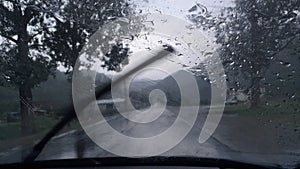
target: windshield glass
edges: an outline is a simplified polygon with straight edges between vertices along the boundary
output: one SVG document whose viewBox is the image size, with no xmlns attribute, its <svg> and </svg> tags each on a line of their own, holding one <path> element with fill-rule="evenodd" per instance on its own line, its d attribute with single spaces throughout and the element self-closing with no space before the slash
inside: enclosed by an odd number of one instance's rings
<svg viewBox="0 0 300 169">
<path fill-rule="evenodd" d="M 128 157 L 173 156 L 185 156 L 218 158 L 257 163 L 278 164 L 289 168 L 300 163 L 300 104 L 299 100 L 300 36 L 300 3 L 296 0 L 283 1 L 271 0 L 150 0 L 69 0 L 0 0 L 0 163 L 21 162 L 29 155 L 33 147 L 37 143 L 71 110 L 76 114 L 44 147 L 36 160 L 123 156 Z"/>
</svg>

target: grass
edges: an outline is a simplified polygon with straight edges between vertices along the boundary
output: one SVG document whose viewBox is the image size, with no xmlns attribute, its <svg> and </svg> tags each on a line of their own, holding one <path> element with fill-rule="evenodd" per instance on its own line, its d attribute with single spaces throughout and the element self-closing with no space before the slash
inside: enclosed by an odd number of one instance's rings
<svg viewBox="0 0 300 169">
<path fill-rule="evenodd" d="M 16 122 L 17 123 L 4 123 L 0 124 L 0 141 L 12 139 L 19 138 L 21 135 L 21 131 L 20 124 Z"/>
<path fill-rule="evenodd" d="M 3 121 L 0 125 L 0 152 L 6 151 L 12 148 L 19 146 L 29 145 L 37 141 L 43 137 L 56 123 L 60 120 L 52 117 L 46 117 L 40 116 L 42 117 L 37 117 L 35 118 L 35 122 L 37 130 L 37 133 L 32 135 L 22 136 L 20 122 L 8 123 L 3 123 Z M 72 123 L 64 128 L 59 134 L 62 133 L 72 130 L 76 128 L 79 128 L 81 126 L 76 122 L 72 122 Z"/>
<path fill-rule="evenodd" d="M 273 123 L 277 125 L 284 125 L 291 126 L 300 127 L 300 104 L 296 99 L 294 100 L 285 100 L 280 97 L 277 97 L 267 101 L 266 104 L 262 105 L 258 108 L 254 109 L 250 109 L 250 108 L 249 104 L 240 104 L 233 106 L 227 106 L 225 109 L 224 113 L 227 114 L 234 114 L 240 116 L 253 117 L 261 120 L 267 122 Z"/>
</svg>

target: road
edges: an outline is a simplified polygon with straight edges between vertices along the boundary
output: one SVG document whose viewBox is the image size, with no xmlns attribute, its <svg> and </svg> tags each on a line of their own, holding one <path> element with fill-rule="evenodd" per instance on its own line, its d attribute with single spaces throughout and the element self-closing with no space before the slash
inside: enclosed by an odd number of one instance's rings
<svg viewBox="0 0 300 169">
<path fill-rule="evenodd" d="M 220 123 L 215 133 L 204 143 L 200 144 L 198 141 L 202 127 L 207 115 L 207 108 L 200 108 L 196 121 L 193 127 L 186 137 L 176 146 L 165 153 L 161 154 L 163 156 L 192 156 L 207 157 L 231 159 L 257 163 L 264 163 L 271 164 L 278 163 L 285 166 L 290 166 L 300 162 L 300 146 L 298 142 L 300 138 L 299 133 L 295 134 L 286 141 L 287 144 L 281 144 L 285 141 L 278 135 L 280 131 L 275 130 L 274 126 L 264 124 L 255 118 L 243 117 L 235 115 L 224 114 Z M 57 136 L 50 141 L 38 158 L 38 160 L 51 159 L 58 159 L 84 157 L 106 157 L 115 155 L 106 151 L 98 146 L 82 131 L 73 131 Z M 120 115 L 107 118 L 107 120 L 114 129 L 125 135 L 133 137 L 150 137 L 162 132 L 172 125 L 177 117 L 178 109 L 174 107 L 169 107 L 153 122 L 145 124 L 139 124 L 131 121 Z M 103 139 L 110 147 L 118 148 L 123 143 L 118 143 L 111 140 L 112 133 L 100 131 L 95 129 L 95 134 Z M 21 159 L 21 150 L 17 149 L 12 151 L 4 156 L 0 156 L 0 160 L 6 162 L 18 159 Z M 133 149 L 139 147 L 139 151 L 147 151 L 156 148 L 153 146 L 133 145 L 127 144 L 129 149 Z M 136 119 L 142 118 L 138 116 L 145 118 L 153 118 L 153 115 L 138 114 L 132 113 L 130 114 Z M 104 122 L 98 122 L 97 127 L 101 126 Z"/>
</svg>

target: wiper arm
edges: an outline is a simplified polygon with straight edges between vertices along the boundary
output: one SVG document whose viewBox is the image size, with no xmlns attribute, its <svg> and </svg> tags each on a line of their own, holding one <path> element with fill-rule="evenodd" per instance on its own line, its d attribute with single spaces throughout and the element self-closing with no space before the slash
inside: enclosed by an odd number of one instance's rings
<svg viewBox="0 0 300 169">
<path fill-rule="evenodd" d="M 35 145 L 29 155 L 24 158 L 23 162 L 26 163 L 30 163 L 34 161 L 42 151 L 46 144 L 65 126 L 76 117 L 75 109 L 74 108 L 73 104 L 69 106 L 68 111 L 65 116 L 61 119 L 61 121 L 54 126 L 39 142 Z M 124 73 L 118 78 L 117 78 L 112 82 L 108 84 L 103 88 L 98 91 L 96 91 L 96 99 L 100 98 L 102 95 L 111 90 L 111 86 L 116 84 L 120 82 L 129 76 L 146 66 L 162 58 L 175 51 L 173 47 L 168 45 L 164 45 L 162 49 L 161 49 L 151 57 L 148 58 L 142 62 L 138 65 L 130 69 Z M 86 105 L 84 107 L 89 106 L 87 105 L 91 102 L 85 100 Z"/>
<path fill-rule="evenodd" d="M 158 156 L 154 157 L 138 158 L 116 157 L 90 158 L 72 159 L 55 160 L 35 161 L 31 163 L 24 164 L 20 163 L 10 164 L 6 164 L 0 165 L 0 168 L 4 169 L 27 168 L 59 168 L 82 167 L 92 167 L 115 166 L 121 167 L 128 166 L 177 166 L 200 167 L 215 167 L 223 169 L 225 168 L 242 169 L 278 169 L 283 167 L 276 165 L 267 165 L 255 164 L 244 162 L 224 159 L 214 158 L 185 157 L 165 157 Z"/>
</svg>

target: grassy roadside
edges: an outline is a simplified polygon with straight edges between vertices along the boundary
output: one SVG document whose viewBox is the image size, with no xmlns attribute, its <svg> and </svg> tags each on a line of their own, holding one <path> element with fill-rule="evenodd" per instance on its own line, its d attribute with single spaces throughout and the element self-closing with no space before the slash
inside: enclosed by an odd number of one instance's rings
<svg viewBox="0 0 300 169">
<path fill-rule="evenodd" d="M 37 128 L 37 133 L 32 135 L 24 136 L 22 136 L 20 122 L 8 123 L 0 123 L 0 152 L 4 152 L 12 148 L 14 148 L 20 146 L 30 145 L 42 138 L 59 120 L 58 118 L 48 117 L 37 117 L 36 116 L 35 121 Z M 66 132 L 71 130 L 80 128 L 80 126 L 77 121 L 73 121 L 62 130 L 61 130 L 59 134 L 62 133 Z"/>
<path fill-rule="evenodd" d="M 239 116 L 252 117 L 262 121 L 266 123 L 272 123 L 279 126 L 285 125 L 286 126 L 291 126 L 296 127 L 295 130 L 298 130 L 300 127 L 300 103 L 295 100 L 290 100 L 286 101 L 282 99 L 278 98 L 274 98 L 276 99 L 269 100 L 265 103 L 267 104 L 262 105 L 258 108 L 254 109 L 250 109 L 250 107 L 249 103 L 242 103 L 237 105 L 227 106 L 225 108 L 224 114 L 234 114 Z"/>
</svg>

